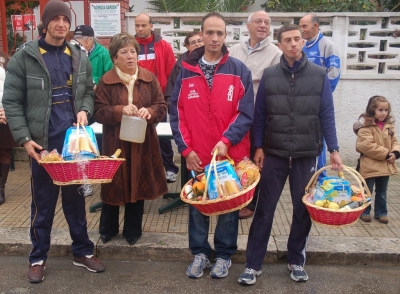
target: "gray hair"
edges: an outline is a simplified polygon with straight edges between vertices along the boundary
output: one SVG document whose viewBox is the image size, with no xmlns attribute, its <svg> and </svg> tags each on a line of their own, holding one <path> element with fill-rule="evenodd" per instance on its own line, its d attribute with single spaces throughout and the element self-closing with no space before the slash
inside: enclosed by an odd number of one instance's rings
<svg viewBox="0 0 400 294">
<path fill-rule="evenodd" d="M 74 39 L 78 40 L 82 40 L 88 38 L 88 36 L 74 35 Z"/>
<path fill-rule="evenodd" d="M 254 12 L 252 12 L 249 16 L 247 22 L 248 23 L 252 22 L 251 21 L 252 15 L 253 17 Z"/>
<path fill-rule="evenodd" d="M 253 14 L 260 11 L 258 11 L 254 12 L 252 12 L 249 16 L 247 20 L 247 23 L 251 23 L 252 19 L 252 16 L 255 15 Z M 269 15 L 268 16 L 268 12 L 267 14 L 269 19 L 271 22 L 271 19 Z M 262 10 L 261 10 L 259 10 L 263 12 L 266 12 Z"/>
<path fill-rule="evenodd" d="M 319 27 L 320 23 L 319 19 L 316 14 L 309 14 L 311 15 L 311 19 L 312 23 L 317 23 Z"/>
</svg>

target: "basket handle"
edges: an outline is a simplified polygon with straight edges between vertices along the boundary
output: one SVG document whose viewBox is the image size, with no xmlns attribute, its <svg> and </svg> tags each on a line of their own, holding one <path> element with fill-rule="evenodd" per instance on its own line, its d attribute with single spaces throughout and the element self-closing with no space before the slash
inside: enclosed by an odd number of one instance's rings
<svg viewBox="0 0 400 294">
<path fill-rule="evenodd" d="M 95 147 L 97 146 L 95 146 L 90 138 L 90 136 L 87 131 L 83 123 L 80 123 L 80 124 L 82 127 L 84 131 L 85 135 L 86 135 L 90 145 L 96 156 L 97 157 L 99 157 L 100 156 L 98 148 Z M 78 131 L 79 129 L 79 123 L 78 125 Z"/>
<path fill-rule="evenodd" d="M 360 183 L 360 188 L 362 192 L 363 188 L 365 190 L 368 197 L 369 198 L 371 198 L 371 193 L 369 189 L 367 184 L 362 176 L 354 169 L 352 167 L 344 166 L 344 169 L 350 172 L 349 173 L 349 174 L 358 179 Z M 366 200 L 366 198 L 363 192 L 362 194 L 361 192 L 364 203 Z"/>
<path fill-rule="evenodd" d="M 79 154 L 79 149 L 80 151 L 79 145 L 80 147 L 79 142 L 79 124 L 77 124 L 76 136 L 75 145 L 76 145 L 75 148 L 74 152 L 75 154 Z"/>
<path fill-rule="evenodd" d="M 215 177 L 217 181 L 217 184 L 219 187 L 220 183 L 217 175 L 216 162 L 216 156 L 219 151 L 219 149 L 216 149 L 213 154 L 208 171 L 206 178 L 205 191 L 203 194 L 203 200 L 205 200 L 207 196 L 207 194 L 209 182 L 210 177 L 211 173 L 211 169 L 214 168 Z"/>
<path fill-rule="evenodd" d="M 235 166 L 234 161 L 227 153 L 226 155 L 225 155 L 229 162 L 234 166 Z"/>
<path fill-rule="evenodd" d="M 353 176 L 356 180 L 360 187 L 360 191 L 365 190 L 369 199 L 371 196 L 371 194 L 365 181 L 363 177 L 354 169 L 350 167 L 343 165 L 343 170 L 345 170 L 349 172 L 349 174 Z M 323 171 L 333 167 L 330 165 L 328 166 L 323 167 L 316 172 L 314 174 L 309 181 L 309 182 L 305 188 L 305 194 L 309 193 L 311 187 L 315 187 L 318 177 Z M 363 192 L 362 194 L 361 192 L 364 203 L 366 201 L 366 197 L 365 196 Z M 342 171 L 338 171 L 338 175 L 340 172 Z"/>
</svg>

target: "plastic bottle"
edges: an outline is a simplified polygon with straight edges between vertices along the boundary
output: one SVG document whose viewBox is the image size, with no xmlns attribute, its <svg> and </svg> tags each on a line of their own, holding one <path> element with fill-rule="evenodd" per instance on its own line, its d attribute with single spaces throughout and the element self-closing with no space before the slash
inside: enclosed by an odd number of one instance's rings
<svg viewBox="0 0 400 294">
<path fill-rule="evenodd" d="M 345 206 L 347 206 L 352 209 L 358 208 L 359 207 L 363 205 L 363 202 L 362 201 L 358 202 L 359 201 L 354 201 L 349 203 Z"/>
<path fill-rule="evenodd" d="M 190 171 L 193 181 L 192 184 L 196 183 L 194 182 L 198 182 L 201 180 L 198 180 L 196 172 L 193 170 Z"/>
<path fill-rule="evenodd" d="M 109 157 L 112 158 L 118 158 L 119 157 L 121 153 L 121 149 L 117 149 L 114 154 Z"/>
<path fill-rule="evenodd" d="M 122 117 L 120 131 L 120 139 L 126 141 L 128 141 L 136 143 L 143 143 L 145 139 L 146 130 L 147 126 L 147 122 L 145 119 L 133 116 L 129 116 L 123 115 Z"/>
</svg>

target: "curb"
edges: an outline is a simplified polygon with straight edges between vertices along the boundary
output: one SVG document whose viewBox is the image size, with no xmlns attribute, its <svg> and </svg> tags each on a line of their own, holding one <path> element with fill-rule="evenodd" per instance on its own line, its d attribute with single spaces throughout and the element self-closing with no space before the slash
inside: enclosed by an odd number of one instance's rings
<svg viewBox="0 0 400 294">
<path fill-rule="evenodd" d="M 353 237 L 333 236 L 311 236 L 307 245 L 307 259 L 306 264 L 330 265 L 347 265 L 400 266 L 400 238 L 392 238 Z M 120 233 L 106 244 L 102 244 L 97 231 L 91 230 L 88 235 L 95 244 L 96 255 L 103 259 L 136 260 L 178 261 L 191 262 L 193 258 L 188 247 L 188 238 L 186 234 L 155 233 L 145 233 L 137 243 L 132 246 L 127 243 Z M 28 256 L 31 249 L 31 245 L 29 237 L 29 229 L 25 228 L 9 229 L 0 228 L 0 255 L 11 256 Z M 68 229 L 52 229 L 52 243 L 48 256 L 72 256 L 70 235 Z M 270 238 L 267 253 L 263 263 L 282 263 L 286 262 L 288 236 L 276 236 Z M 238 250 L 232 257 L 232 261 L 236 263 L 245 263 L 245 252 L 248 235 L 238 235 Z M 213 235 L 210 235 L 210 243 L 213 248 L 212 240 Z"/>
</svg>

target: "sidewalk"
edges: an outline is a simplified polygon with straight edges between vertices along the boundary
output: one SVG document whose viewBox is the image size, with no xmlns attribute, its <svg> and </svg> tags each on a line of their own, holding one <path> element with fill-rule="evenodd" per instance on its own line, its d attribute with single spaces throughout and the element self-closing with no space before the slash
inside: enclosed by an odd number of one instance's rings
<svg viewBox="0 0 400 294">
<path fill-rule="evenodd" d="M 400 176 L 392 176 L 389 183 L 388 196 L 389 224 L 385 225 L 374 219 L 371 223 L 358 222 L 352 226 L 336 229 L 313 225 L 307 249 L 307 263 L 400 265 Z M 89 207 L 100 200 L 100 185 L 93 185 L 94 194 L 86 198 L 88 228 L 91 240 L 95 243 L 97 252 L 100 257 L 141 260 L 175 260 L 188 261 L 192 259 L 188 246 L 188 205 L 183 206 L 162 214 L 158 214 L 158 208 L 172 200 L 160 198 L 157 200 L 145 202 L 145 211 L 143 219 L 143 237 L 133 246 L 128 245 L 120 234 L 107 244 L 103 244 L 99 239 L 98 229 L 100 212 L 89 213 Z M 30 212 L 30 178 L 29 161 L 16 161 L 15 171 L 10 171 L 6 187 L 6 203 L 0 206 L 0 249 L 2 255 L 27 255 L 32 247 L 29 240 Z M 288 185 L 284 190 L 275 215 L 272 233 L 266 259 L 267 262 L 278 262 L 283 261 L 286 254 L 286 243 L 290 228 L 291 216 L 292 209 Z M 71 255 L 68 227 L 59 201 L 57 205 L 53 228 L 52 245 L 50 255 L 56 256 L 65 255 Z M 235 262 L 245 262 L 245 251 L 251 219 L 240 220 L 239 229 L 238 251 L 233 258 Z M 179 191 L 180 181 L 169 185 L 170 192 Z M 216 217 L 210 217 L 211 226 L 210 233 L 214 232 Z M 209 241 L 212 243 L 212 234 Z M 123 208 L 120 218 L 122 220 Z"/>
</svg>

